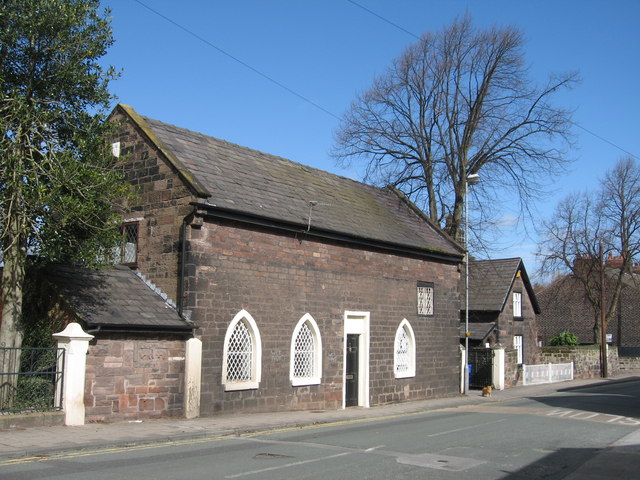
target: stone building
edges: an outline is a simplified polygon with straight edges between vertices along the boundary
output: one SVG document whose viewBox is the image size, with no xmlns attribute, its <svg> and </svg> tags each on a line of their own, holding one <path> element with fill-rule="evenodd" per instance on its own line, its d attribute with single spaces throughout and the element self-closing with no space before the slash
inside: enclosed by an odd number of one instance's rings
<svg viewBox="0 0 640 480">
<path fill-rule="evenodd" d="M 470 347 L 494 346 L 499 344 L 507 349 L 513 349 L 517 351 L 516 360 L 518 364 L 532 364 L 536 362 L 538 339 L 536 317 L 541 313 L 538 301 L 521 258 L 472 261 L 469 265 L 469 317 Z M 463 297 L 461 312 L 460 338 L 464 338 L 465 306 Z"/>
<path fill-rule="evenodd" d="M 139 194 L 126 213 L 122 262 L 137 271 L 173 300 L 180 315 L 196 325 L 203 350 L 200 412 L 205 415 L 223 411 L 251 411 L 336 408 L 374 405 L 458 394 L 459 382 L 459 342 L 460 268 L 463 250 L 425 217 L 414 205 L 392 188 L 378 188 L 147 118 L 127 106 L 118 105 L 110 117 L 121 124 L 114 142 L 114 153 L 121 155 L 127 177 Z"/>
</svg>

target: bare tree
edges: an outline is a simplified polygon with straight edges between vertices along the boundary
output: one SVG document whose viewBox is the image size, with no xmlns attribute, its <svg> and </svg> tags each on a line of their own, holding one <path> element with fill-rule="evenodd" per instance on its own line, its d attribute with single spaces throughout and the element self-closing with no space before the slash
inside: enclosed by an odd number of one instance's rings
<svg viewBox="0 0 640 480">
<path fill-rule="evenodd" d="M 606 173 L 597 192 L 570 195 L 559 203 L 551 219 L 543 223 L 543 240 L 539 246 L 538 254 L 542 259 L 542 274 L 568 273 L 583 287 L 585 297 L 594 311 L 594 339 L 599 343 L 601 338 L 600 321 L 600 312 L 605 311 L 605 324 L 615 318 L 623 285 L 635 281 L 632 269 L 634 262 L 640 255 L 640 166 L 630 158 L 623 158 L 617 162 L 614 168 Z M 615 255 L 617 262 L 611 262 L 605 267 L 601 258 Z"/>
<path fill-rule="evenodd" d="M 422 208 L 453 237 L 460 240 L 466 177 L 482 172 L 482 183 L 476 193 L 482 195 L 484 213 L 490 214 L 498 188 L 519 204 L 522 213 L 529 211 L 530 201 L 542 192 L 545 181 L 562 168 L 565 161 L 560 146 L 569 141 L 570 113 L 550 104 L 551 97 L 559 89 L 572 86 L 577 80 L 577 73 L 570 73 L 551 78 L 541 89 L 530 82 L 524 60 L 522 35 L 512 27 L 481 30 L 474 28 L 469 17 L 465 16 L 440 33 L 426 33 L 393 62 L 388 71 L 374 80 L 372 87 L 354 100 L 336 134 L 336 141 L 332 154 L 342 165 L 361 160 L 365 163 L 365 179 L 374 183 L 394 185 Z"/>
</svg>

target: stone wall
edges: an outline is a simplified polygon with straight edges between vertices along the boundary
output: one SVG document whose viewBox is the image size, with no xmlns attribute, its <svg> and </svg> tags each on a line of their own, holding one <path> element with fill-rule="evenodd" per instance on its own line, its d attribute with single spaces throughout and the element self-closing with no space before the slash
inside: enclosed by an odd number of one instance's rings
<svg viewBox="0 0 640 480">
<path fill-rule="evenodd" d="M 640 373 L 640 357 L 628 357 L 618 356 L 618 363 L 619 373 L 623 374 L 624 373 Z"/>
<path fill-rule="evenodd" d="M 136 337 L 110 334 L 107 338 L 103 335 L 91 342 L 87 356 L 85 391 L 85 409 L 87 422 L 108 422 L 132 419 L 157 418 L 183 415 L 183 401 L 184 341 L 160 336 L 149 337 L 140 335 Z"/>
<path fill-rule="evenodd" d="M 138 253 L 135 267 L 150 281 L 157 286 L 175 302 L 179 302 L 178 296 L 178 273 L 180 253 L 180 232 L 183 220 L 192 212 L 193 208 L 189 203 L 196 198 L 183 181 L 174 167 L 166 161 L 163 154 L 148 141 L 144 133 L 131 122 L 122 123 L 119 135 L 113 140 L 121 142 L 121 156 L 125 159 L 124 170 L 127 179 L 133 186 L 135 197 L 124 213 L 125 220 L 135 220 L 138 224 Z M 125 118 L 120 114 L 116 114 L 112 120 L 119 122 Z"/>
<path fill-rule="evenodd" d="M 539 363 L 574 363 L 574 378 L 579 379 L 597 378 L 601 376 L 600 359 L 600 345 L 591 345 L 589 346 L 581 346 L 571 347 L 567 346 L 555 347 L 541 347 L 539 354 Z M 619 357 L 617 347 L 608 347 L 608 373 L 610 377 L 624 373 L 640 373 L 640 358 L 632 357 Z"/>
<path fill-rule="evenodd" d="M 192 311 L 192 319 L 201 327 L 203 346 L 202 413 L 206 415 L 221 411 L 253 411 L 299 409 L 333 409 L 342 407 L 343 387 L 344 316 L 346 311 L 368 312 L 370 316 L 369 384 L 371 405 L 458 394 L 458 336 L 459 274 L 457 265 L 400 255 L 322 240 L 299 233 L 289 233 L 261 227 L 253 227 L 227 220 L 207 219 L 200 229 L 190 227 L 187 286 L 189 307 Z M 262 381 L 257 390 L 225 391 L 221 380 L 225 332 L 230 322 L 242 308 L 256 321 L 262 340 Z M 294 327 L 305 314 L 310 314 L 318 324 L 323 345 L 323 375 L 320 385 L 292 387 L 289 377 L 290 344 Z M 416 342 L 416 376 L 396 380 L 393 369 L 395 332 L 403 319 L 407 319 L 414 330 Z M 434 282 L 435 312 L 432 316 L 417 316 L 417 281 Z"/>
<path fill-rule="evenodd" d="M 505 349 L 505 388 L 515 387 L 521 380 L 521 366 L 517 362 L 517 351 L 514 349 Z"/>
<path fill-rule="evenodd" d="M 513 285 L 507 296 L 503 311 L 499 314 L 497 322 L 497 342 L 508 349 L 513 348 L 514 336 L 521 335 L 523 344 L 523 363 L 528 364 L 536 362 L 538 347 L 537 348 L 538 334 L 536 320 L 536 314 L 523 280 L 520 276 L 514 279 Z M 518 292 L 522 293 L 522 317 L 514 317 L 513 310 L 513 292 Z"/>
</svg>

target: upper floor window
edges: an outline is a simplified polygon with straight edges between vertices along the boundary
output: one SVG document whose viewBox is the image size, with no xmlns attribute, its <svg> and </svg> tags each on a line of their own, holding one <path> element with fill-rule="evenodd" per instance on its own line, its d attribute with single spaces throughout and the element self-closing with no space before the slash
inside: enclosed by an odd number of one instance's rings
<svg viewBox="0 0 640 480">
<path fill-rule="evenodd" d="M 224 343 L 222 382 L 227 390 L 245 390 L 258 388 L 261 377 L 261 339 L 256 323 L 248 312 L 243 310 L 234 317 L 227 330 Z"/>
<path fill-rule="evenodd" d="M 320 334 L 317 324 L 310 314 L 305 314 L 300 320 L 296 326 L 292 335 L 291 348 L 290 378 L 293 386 L 319 384 L 321 380 L 322 372 L 322 346 Z"/>
<path fill-rule="evenodd" d="M 418 282 L 417 291 L 417 306 L 418 315 L 430 316 L 434 314 L 434 290 L 433 283 Z"/>
<path fill-rule="evenodd" d="M 411 326 L 407 320 L 404 318 L 396 332 L 394 347 L 394 374 L 396 378 L 405 378 L 415 376 L 415 350 L 415 337 Z"/>
<path fill-rule="evenodd" d="M 120 250 L 119 251 L 119 263 L 130 266 L 137 266 L 138 238 L 139 225 L 138 221 L 128 221 L 123 224 L 121 228 L 122 241 Z"/>
<path fill-rule="evenodd" d="M 513 316 L 517 318 L 521 318 L 522 316 L 522 293 L 518 292 L 513 292 Z"/>
</svg>

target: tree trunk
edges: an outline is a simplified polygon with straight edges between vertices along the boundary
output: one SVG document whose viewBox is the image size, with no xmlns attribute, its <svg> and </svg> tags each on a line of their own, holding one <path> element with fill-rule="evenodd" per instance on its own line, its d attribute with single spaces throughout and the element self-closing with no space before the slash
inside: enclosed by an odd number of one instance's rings
<svg viewBox="0 0 640 480">
<path fill-rule="evenodd" d="M 23 240 L 24 236 L 21 232 L 19 219 L 13 218 L 7 222 L 7 229 L 18 235 L 9 237 L 8 245 L 4 252 L 4 267 L 2 271 L 2 322 L 0 326 L 0 348 L 7 349 L 21 348 L 23 335 L 21 328 L 23 289 L 25 276 L 26 250 L 26 245 Z M 14 374 L 20 371 L 20 350 L 2 350 L 0 357 L 0 407 L 5 408 L 11 408 L 16 394 L 18 376 Z"/>
</svg>

